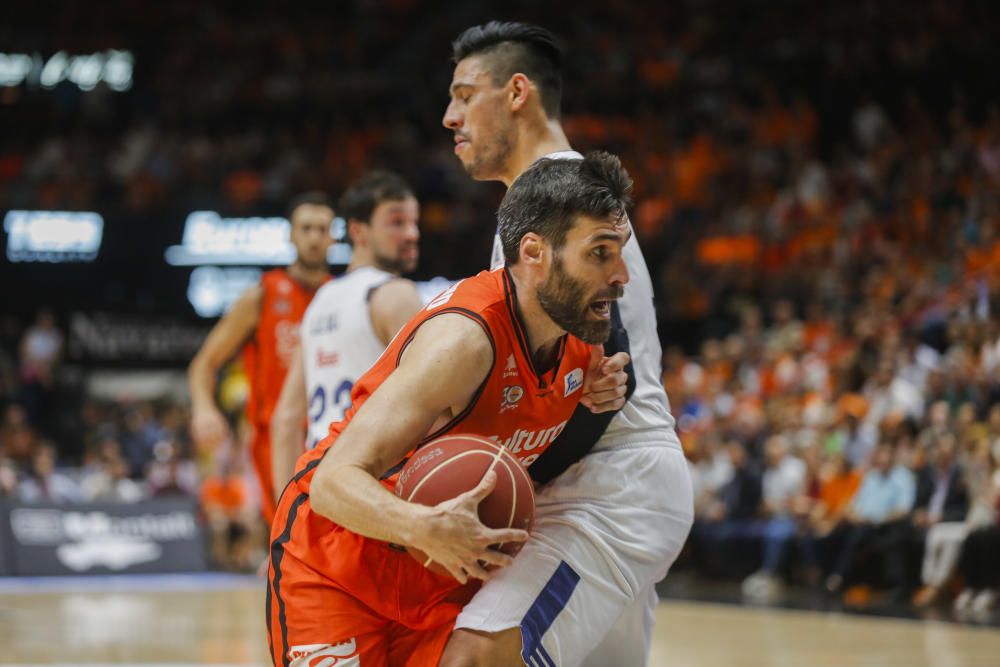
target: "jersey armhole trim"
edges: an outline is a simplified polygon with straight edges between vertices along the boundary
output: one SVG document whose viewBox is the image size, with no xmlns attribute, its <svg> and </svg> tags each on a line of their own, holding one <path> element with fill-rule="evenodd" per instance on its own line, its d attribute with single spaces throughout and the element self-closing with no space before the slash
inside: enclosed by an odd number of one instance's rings
<svg viewBox="0 0 1000 667">
<path fill-rule="evenodd" d="M 446 433 L 455 427 L 469 415 L 477 404 L 489 382 L 496 364 L 497 347 L 491 331 L 486 321 L 480 314 L 464 308 L 456 307 L 450 307 L 442 310 L 426 318 L 409 334 L 400 349 L 395 362 L 397 368 L 403 354 L 421 326 L 430 320 L 440 315 L 451 313 L 460 314 L 476 322 L 485 332 L 491 345 L 493 356 L 493 366 L 473 395 L 465 409 L 440 428 L 420 440 L 414 447 L 415 452 L 429 442 Z M 388 469 L 380 478 L 385 480 L 400 471 L 410 457 L 404 457 L 400 462 Z"/>
</svg>

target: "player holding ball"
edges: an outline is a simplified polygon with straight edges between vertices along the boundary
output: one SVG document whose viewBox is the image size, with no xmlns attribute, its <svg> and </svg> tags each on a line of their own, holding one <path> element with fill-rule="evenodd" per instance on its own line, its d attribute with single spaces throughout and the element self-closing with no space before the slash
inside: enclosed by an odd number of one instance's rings
<svg viewBox="0 0 1000 667">
<path fill-rule="evenodd" d="M 479 520 L 478 505 L 496 485 L 496 469 L 488 471 L 473 489 L 433 506 L 409 502 L 393 494 L 401 468 L 423 445 L 451 433 L 474 433 L 501 445 L 523 463 L 532 463 L 555 439 L 585 394 L 598 409 L 620 408 L 621 369 L 628 359 L 602 363 L 599 346 L 609 337 L 611 304 L 622 296 L 628 275 L 621 252 L 630 235 L 626 214 L 631 181 L 618 158 L 599 152 L 580 160 L 541 160 L 511 185 L 497 213 L 506 266 L 465 279 L 443 292 L 402 329 L 378 361 L 355 385 L 352 406 L 344 421 L 331 425 L 331 435 L 300 458 L 295 476 L 282 495 L 272 529 L 267 610 L 271 656 L 276 665 L 297 666 L 333 657 L 341 664 L 437 665 L 461 606 L 475 593 L 476 579 L 490 578 L 489 566 L 506 567 L 513 559 L 490 545 L 525 541 L 527 532 L 513 528 L 488 528 Z M 404 552 L 414 548 L 450 574 L 438 574 Z M 601 375 L 595 382 L 587 370 L 600 367 Z"/>
</svg>

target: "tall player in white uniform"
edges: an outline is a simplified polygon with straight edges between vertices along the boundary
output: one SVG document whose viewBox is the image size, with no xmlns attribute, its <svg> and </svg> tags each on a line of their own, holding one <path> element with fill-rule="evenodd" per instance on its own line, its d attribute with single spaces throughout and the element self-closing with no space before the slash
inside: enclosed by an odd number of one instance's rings
<svg viewBox="0 0 1000 667">
<path fill-rule="evenodd" d="M 532 667 L 629 667 L 646 664 L 657 597 L 654 585 L 665 575 L 686 541 L 693 517 L 691 481 L 660 378 L 661 349 L 656 328 L 652 286 L 642 254 L 634 235 L 624 248 L 631 280 L 620 303 L 620 323 L 606 356 L 628 347 L 635 386 L 620 412 L 605 418 L 580 408 L 562 436 L 531 468 L 532 476 L 543 485 L 538 491 L 536 520 L 532 536 L 512 565 L 487 582 L 461 614 L 441 664 L 446 667 L 519 664 L 519 658 Z M 453 44 L 455 67 L 444 125 L 454 133 L 456 154 L 473 179 L 502 181 L 507 186 L 540 157 L 576 159 L 559 122 L 561 53 L 550 32 L 527 24 L 494 22 L 466 30 Z"/>
<path fill-rule="evenodd" d="M 275 489 L 282 489 L 290 478 L 306 439 L 302 428 L 308 418 L 308 448 L 325 437 L 330 423 L 340 421 L 350 404 L 353 384 L 377 359 L 399 329 L 424 306 L 413 283 L 398 276 L 415 270 L 418 261 L 419 205 L 410 187 L 401 177 L 390 172 L 376 171 L 365 175 L 349 187 L 342 197 L 338 209 L 347 221 L 347 233 L 353 248 L 352 259 L 344 275 L 326 284 L 319 290 L 306 311 L 300 329 L 300 347 L 292 360 L 271 422 L 272 466 Z"/>
</svg>

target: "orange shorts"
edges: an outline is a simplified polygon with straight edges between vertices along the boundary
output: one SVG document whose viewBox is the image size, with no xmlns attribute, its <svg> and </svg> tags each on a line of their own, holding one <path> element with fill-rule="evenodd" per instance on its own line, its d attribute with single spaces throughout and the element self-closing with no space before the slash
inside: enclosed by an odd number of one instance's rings
<svg viewBox="0 0 1000 667">
<path fill-rule="evenodd" d="M 293 484 L 287 488 L 278 505 L 276 520 L 272 525 L 266 615 L 273 664 L 289 667 L 319 664 L 330 667 L 429 667 L 438 663 L 458 614 L 475 592 L 476 585 L 463 586 L 453 579 L 431 572 L 401 550 L 351 532 L 312 511 L 309 496 Z"/>
<path fill-rule="evenodd" d="M 261 510 L 264 518 L 268 525 L 272 524 L 275 515 L 276 505 L 276 492 L 273 487 L 271 459 L 271 451 L 269 431 L 266 427 L 256 427 L 254 435 L 250 445 L 250 457 L 259 483 Z"/>
</svg>

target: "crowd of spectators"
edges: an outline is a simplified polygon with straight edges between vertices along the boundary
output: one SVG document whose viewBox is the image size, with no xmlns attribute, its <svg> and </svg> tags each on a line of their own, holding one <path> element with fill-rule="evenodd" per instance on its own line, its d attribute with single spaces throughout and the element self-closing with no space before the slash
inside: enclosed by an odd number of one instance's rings
<svg viewBox="0 0 1000 667">
<path fill-rule="evenodd" d="M 1000 82 L 984 63 L 1000 62 L 1000 45 L 990 32 L 1000 21 L 1000 5 L 989 2 L 746 3 L 579 3 L 571 19 L 554 5 L 474 2 L 443 11 L 407 0 L 346 6 L 330 19 L 290 7 L 279 16 L 253 2 L 230 11 L 187 1 L 150 6 L 139 15 L 118 3 L 122 21 L 110 22 L 69 7 L 57 26 L 41 16 L 8 43 L 32 50 L 44 32 L 47 48 L 132 48 L 137 62 L 133 91 L 8 89 L 0 99 L 22 130 L 0 149 L 0 207 L 96 209 L 150 215 L 165 207 L 247 213 L 280 208 L 290 194 L 311 188 L 337 192 L 366 167 L 383 166 L 404 172 L 422 200 L 422 272 L 458 277 L 480 269 L 487 255 L 498 189 L 474 184 L 461 172 L 441 123 L 449 82 L 448 43 L 465 25 L 501 15 L 536 21 L 557 30 L 567 43 L 564 125 L 575 148 L 601 147 L 620 153 L 636 182 L 634 222 L 654 279 L 664 354 L 664 380 L 695 477 L 697 521 L 691 539 L 692 562 L 712 576 L 742 577 L 747 597 L 772 600 L 790 580 L 863 600 L 863 583 L 920 606 L 954 598 L 962 613 L 988 614 L 1000 587 L 997 506 L 1000 484 Z M 52 472 L 53 448 L 35 442 L 61 340 L 44 316 L 15 343 L 20 402 L 5 408 L 1 451 L 24 477 L 15 486 L 8 463 L 0 480 L 6 493 L 147 496 L 162 488 L 195 493 L 183 408 L 84 403 L 77 478 Z M 217 523 L 229 526 L 250 493 L 225 461 L 205 496 Z"/>
<path fill-rule="evenodd" d="M 30 504 L 134 503 L 159 498 L 196 498 L 208 531 L 211 554 L 216 565 L 235 570 L 254 570 L 259 564 L 264 528 L 259 516 L 256 487 L 245 467 L 245 455 L 234 442 L 215 452 L 195 452 L 188 432 L 189 407 L 167 397 L 157 400 L 98 398 L 64 380 L 60 382 L 64 338 L 51 311 L 41 310 L 34 325 L 21 329 L 16 319 L 4 318 L 0 363 L 0 498 Z M 238 422 L 238 404 L 231 411 Z"/>
</svg>

